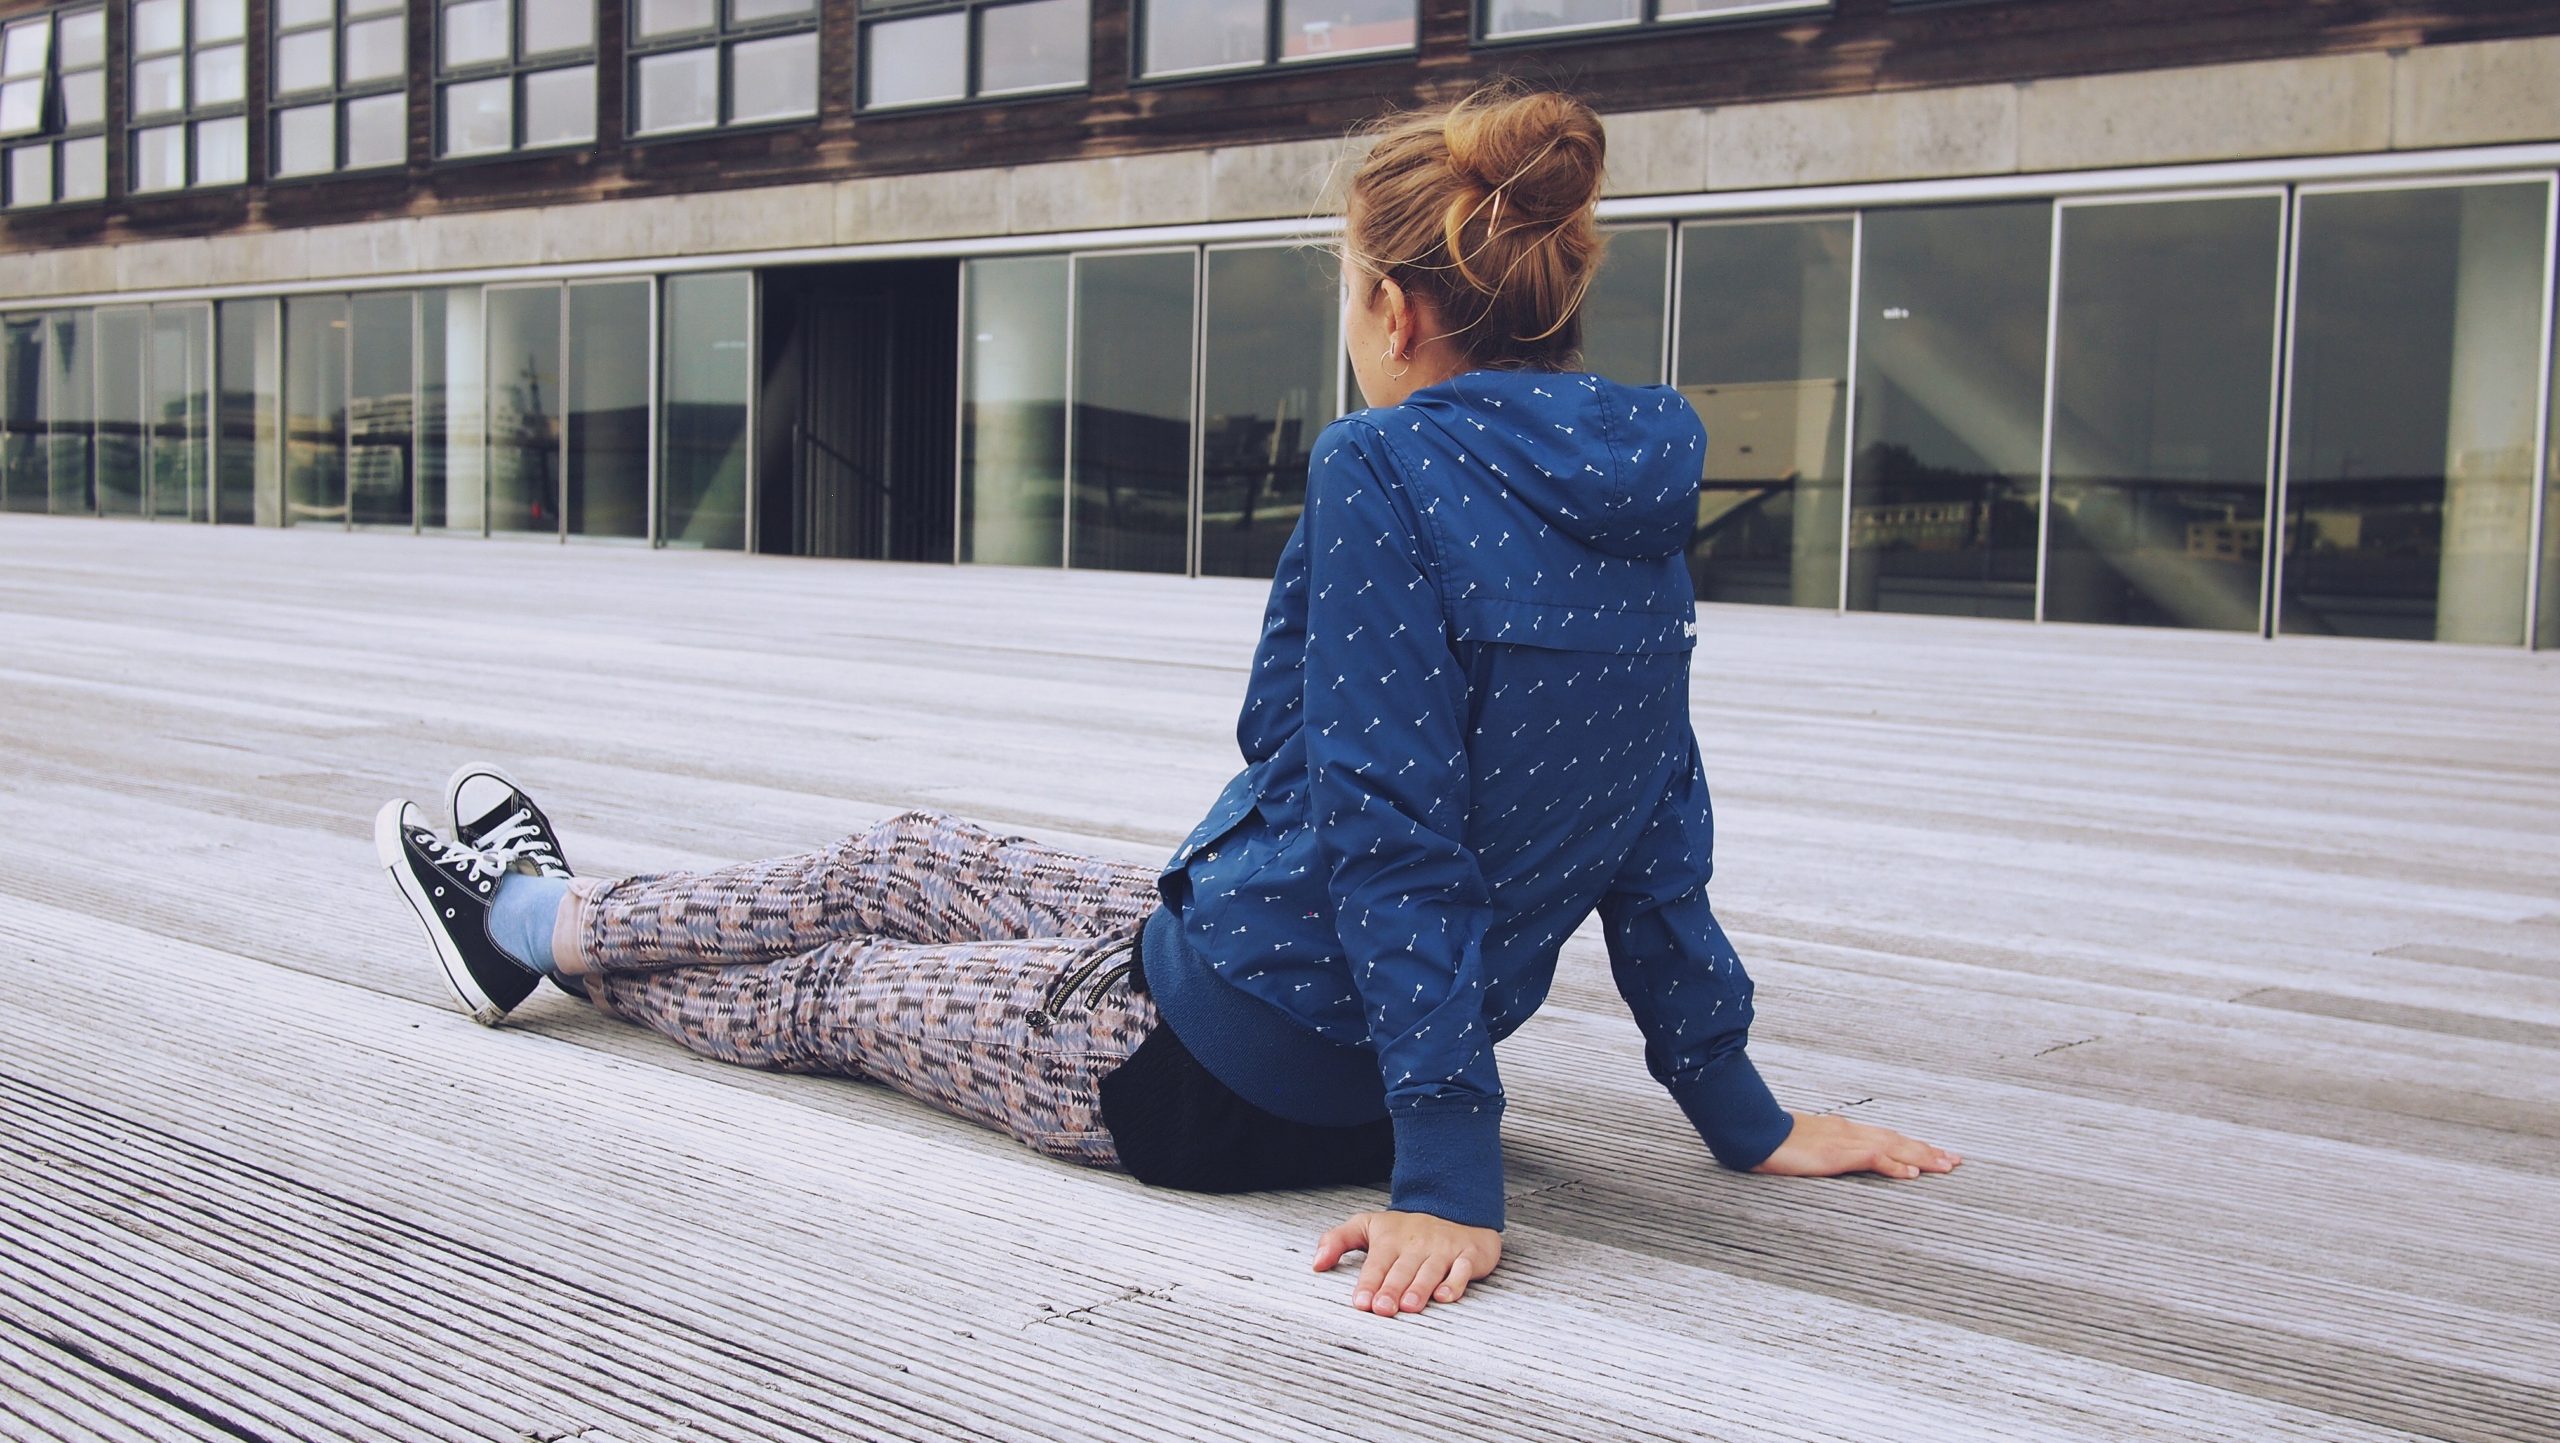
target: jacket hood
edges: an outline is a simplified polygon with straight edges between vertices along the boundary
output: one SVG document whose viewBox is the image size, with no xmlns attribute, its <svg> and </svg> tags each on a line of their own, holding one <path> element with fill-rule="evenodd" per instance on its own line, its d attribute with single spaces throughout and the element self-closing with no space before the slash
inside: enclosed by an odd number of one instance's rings
<svg viewBox="0 0 2560 1443">
<path fill-rule="evenodd" d="M 1401 406 L 1441 432 L 1463 454 L 1480 462 L 1543 521 L 1597 551 L 1623 558 L 1656 558 L 1685 550 L 1694 528 L 1706 446 L 1704 427 L 1686 399 L 1669 386 L 1631 387 L 1585 373 L 1477 369 L 1413 393 Z"/>
</svg>

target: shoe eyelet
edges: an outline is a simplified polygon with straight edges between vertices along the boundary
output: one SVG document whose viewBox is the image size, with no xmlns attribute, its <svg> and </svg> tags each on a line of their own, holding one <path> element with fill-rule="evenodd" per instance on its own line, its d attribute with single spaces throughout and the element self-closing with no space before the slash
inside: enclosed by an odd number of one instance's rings
<svg viewBox="0 0 2560 1443">
<path fill-rule="evenodd" d="M 484 881 L 478 884 L 478 890 L 485 893 L 490 890 L 490 884 Z"/>
<path fill-rule="evenodd" d="M 437 887 L 433 895 L 440 897 L 444 895 L 445 891 L 444 887 Z"/>
<path fill-rule="evenodd" d="M 454 909 L 448 908 L 444 910 L 444 916 L 448 919 L 452 919 L 455 915 Z"/>
</svg>

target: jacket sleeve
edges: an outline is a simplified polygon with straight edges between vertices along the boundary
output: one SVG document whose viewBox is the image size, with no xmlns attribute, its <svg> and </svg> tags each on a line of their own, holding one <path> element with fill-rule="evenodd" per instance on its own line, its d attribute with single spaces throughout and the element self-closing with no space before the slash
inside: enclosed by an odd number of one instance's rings
<svg viewBox="0 0 2560 1443">
<path fill-rule="evenodd" d="M 1693 734 L 1685 772 L 1678 773 L 1599 906 L 1614 979 L 1644 1035 L 1647 1071 L 1671 1093 L 1720 1164 L 1745 1171 L 1763 1161 L 1786 1140 L 1794 1121 L 1777 1103 L 1746 1053 L 1754 986 L 1710 909 L 1707 890 L 1712 871 L 1713 821 L 1702 762 Z"/>
<path fill-rule="evenodd" d="M 1483 1011 L 1482 942 L 1490 921 L 1490 895 L 1476 856 L 1464 842 L 1471 790 L 1464 733 L 1468 684 L 1449 647 L 1437 589 L 1396 471 L 1377 433 L 1364 422 L 1344 419 L 1320 436 L 1310 468 L 1306 519 L 1309 561 L 1303 737 L 1310 771 L 1310 801 L 1342 942 L 1381 1068 L 1396 1147 L 1391 1206 L 1486 1228 L 1504 1225 L 1499 1125 L 1504 1103 Z"/>
</svg>

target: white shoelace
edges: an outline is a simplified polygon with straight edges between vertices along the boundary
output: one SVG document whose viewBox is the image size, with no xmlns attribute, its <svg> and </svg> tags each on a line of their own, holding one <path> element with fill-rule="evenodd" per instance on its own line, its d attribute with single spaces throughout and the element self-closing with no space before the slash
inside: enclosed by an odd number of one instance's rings
<svg viewBox="0 0 2560 1443">
<path fill-rule="evenodd" d="M 429 833 L 421 833 L 424 842 L 438 865 L 459 865 L 472 877 L 495 881 L 504 871 L 503 862 L 487 853 L 454 843 Z"/>
<path fill-rule="evenodd" d="M 502 865 L 519 857 L 534 861 L 538 865 L 556 862 L 556 854 L 552 846 L 532 821 L 529 811 L 520 808 L 505 821 L 482 836 L 478 843 L 479 849 Z"/>
</svg>

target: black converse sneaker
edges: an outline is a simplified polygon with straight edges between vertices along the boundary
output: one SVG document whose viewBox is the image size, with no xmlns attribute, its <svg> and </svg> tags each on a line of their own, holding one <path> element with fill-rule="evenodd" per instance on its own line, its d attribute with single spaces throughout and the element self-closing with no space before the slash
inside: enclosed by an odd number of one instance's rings
<svg viewBox="0 0 2560 1443">
<path fill-rule="evenodd" d="M 492 764 L 469 764 L 455 771 L 444 790 L 456 838 L 465 846 L 487 853 L 507 869 L 562 880 L 572 877 L 556 831 L 543 811 L 516 782 Z M 581 983 L 554 973 L 551 980 L 563 990 L 585 1001 L 588 994 Z"/>
<path fill-rule="evenodd" d="M 565 880 L 573 875 L 562 852 L 557 834 L 543 810 L 509 777 L 492 765 L 474 764 L 458 769 L 447 782 L 446 797 L 455 837 L 465 845 L 490 854 L 510 869 Z"/>
<path fill-rule="evenodd" d="M 425 928 L 454 993 L 476 1022 L 493 1026 L 537 988 L 542 975 L 507 956 L 488 935 L 486 922 L 497 879 L 504 873 L 504 864 L 484 853 L 435 835 L 414 803 L 393 800 L 376 815 L 375 836 L 379 858 Z"/>
</svg>

